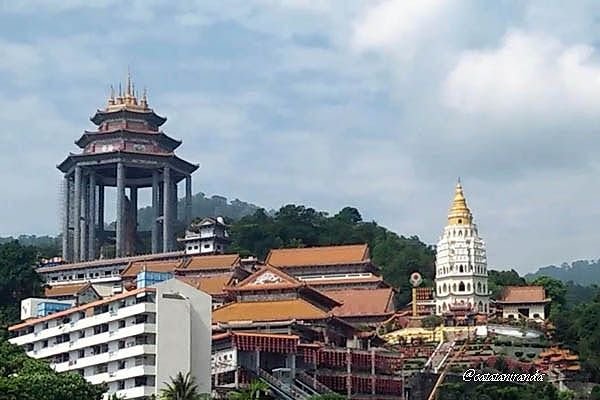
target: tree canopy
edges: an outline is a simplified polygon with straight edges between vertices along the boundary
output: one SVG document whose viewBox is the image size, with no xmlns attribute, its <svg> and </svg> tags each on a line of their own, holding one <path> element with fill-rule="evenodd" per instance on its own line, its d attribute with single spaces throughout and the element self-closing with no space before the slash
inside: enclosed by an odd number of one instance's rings
<svg viewBox="0 0 600 400">
<path fill-rule="evenodd" d="M 91 384 L 78 374 L 72 373 L 56 373 L 46 362 L 29 358 L 20 347 L 10 344 L 7 340 L 0 339 L 0 396 L 0 400 L 100 400 L 105 392 L 105 387 Z"/>
<path fill-rule="evenodd" d="M 20 301 L 25 298 L 40 295 L 40 278 L 34 269 L 38 256 L 38 252 L 36 248 L 32 246 L 23 246 L 17 241 L 11 241 L 0 245 L 0 332 L 8 325 L 19 321 L 19 313 Z"/>
</svg>

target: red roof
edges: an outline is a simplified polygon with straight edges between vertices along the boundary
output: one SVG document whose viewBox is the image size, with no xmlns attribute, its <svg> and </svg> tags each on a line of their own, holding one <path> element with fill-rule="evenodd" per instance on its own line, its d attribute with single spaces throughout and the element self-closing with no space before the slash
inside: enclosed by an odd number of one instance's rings
<svg viewBox="0 0 600 400">
<path fill-rule="evenodd" d="M 375 316 L 386 315 L 391 315 L 394 311 L 393 298 L 394 292 L 392 288 L 380 288 L 376 289 L 351 289 L 336 291 L 328 291 L 327 295 L 342 303 L 342 305 L 337 307 L 332 311 L 334 315 L 340 317 Z"/>
<path fill-rule="evenodd" d="M 550 301 L 550 299 L 546 297 L 546 293 L 543 286 L 506 286 L 503 291 L 501 297 L 497 302 L 500 303 L 546 303 Z"/>
<path fill-rule="evenodd" d="M 282 249 L 275 249 L 270 251 L 264 263 L 277 267 L 285 267 L 321 265 L 337 265 L 365 263 L 369 261 L 369 251 L 367 243 L 357 245 L 346 245 L 317 247 Z"/>
</svg>

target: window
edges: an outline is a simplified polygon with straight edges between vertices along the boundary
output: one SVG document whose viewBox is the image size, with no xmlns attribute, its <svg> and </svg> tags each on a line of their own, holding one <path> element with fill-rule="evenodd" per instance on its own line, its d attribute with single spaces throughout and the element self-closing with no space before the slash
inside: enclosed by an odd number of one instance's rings
<svg viewBox="0 0 600 400">
<path fill-rule="evenodd" d="M 119 361 L 118 364 L 118 369 L 121 370 L 126 368 L 126 361 Z"/>
<path fill-rule="evenodd" d="M 125 388 L 125 381 L 121 380 L 122 381 L 118 381 L 118 390 L 124 390 Z"/>
<path fill-rule="evenodd" d="M 461 281 L 459 284 L 458 290 L 460 291 L 458 292 L 464 292 L 465 290 L 465 286 L 464 282 Z"/>
<path fill-rule="evenodd" d="M 47 348 L 48 346 L 48 340 L 43 340 L 42 343 L 42 348 Z"/>
<path fill-rule="evenodd" d="M 82 349 L 78 351 L 78 358 L 84 358 L 85 356 L 85 351 Z"/>
<path fill-rule="evenodd" d="M 204 247 L 206 249 L 210 248 L 210 244 L 205 244 Z"/>
<path fill-rule="evenodd" d="M 95 367 L 95 374 L 99 374 L 106 373 L 108 370 L 108 365 L 106 364 L 100 364 Z"/>
<path fill-rule="evenodd" d="M 118 323 L 118 327 L 120 328 L 124 328 L 126 324 L 126 321 L 124 320 L 119 320 Z"/>
</svg>

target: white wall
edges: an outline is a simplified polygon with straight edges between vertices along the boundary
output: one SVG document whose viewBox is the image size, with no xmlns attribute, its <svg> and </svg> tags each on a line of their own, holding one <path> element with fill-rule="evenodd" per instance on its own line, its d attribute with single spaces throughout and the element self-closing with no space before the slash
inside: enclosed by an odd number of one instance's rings
<svg viewBox="0 0 600 400">
<path fill-rule="evenodd" d="M 200 393 L 209 393 L 211 389 L 211 318 L 211 296 L 177 279 L 172 279 L 156 285 L 157 291 L 157 356 L 156 360 L 157 372 L 156 379 L 157 393 L 165 386 L 165 382 L 169 382 L 170 378 L 180 372 L 184 373 L 189 372 L 194 377 Z"/>
</svg>

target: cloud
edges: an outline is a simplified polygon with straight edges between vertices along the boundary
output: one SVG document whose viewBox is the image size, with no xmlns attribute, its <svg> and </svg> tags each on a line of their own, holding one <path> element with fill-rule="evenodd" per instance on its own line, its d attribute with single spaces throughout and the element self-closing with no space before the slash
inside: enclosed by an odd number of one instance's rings
<svg viewBox="0 0 600 400">
<path fill-rule="evenodd" d="M 553 37 L 545 34 L 520 31 L 511 31 L 506 34 L 498 48 L 479 50 L 469 50 L 462 53 L 456 65 L 449 74 L 442 88 L 444 105 L 463 113 L 482 113 L 499 117 L 518 116 L 538 117 L 542 116 L 552 119 L 571 113 L 594 115 L 600 107 L 600 67 L 593 47 L 585 44 L 568 45 Z"/>
<path fill-rule="evenodd" d="M 450 4 L 441 0 L 406 1 L 400 0 L 386 0 L 368 9 L 363 18 L 359 20 L 355 27 L 353 43 L 359 50 L 364 50 L 382 48 L 401 48 L 410 52 L 417 43 L 418 36 L 425 34 L 431 30 L 435 19 Z"/>
</svg>

